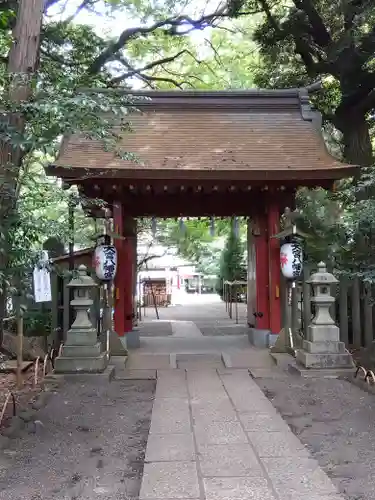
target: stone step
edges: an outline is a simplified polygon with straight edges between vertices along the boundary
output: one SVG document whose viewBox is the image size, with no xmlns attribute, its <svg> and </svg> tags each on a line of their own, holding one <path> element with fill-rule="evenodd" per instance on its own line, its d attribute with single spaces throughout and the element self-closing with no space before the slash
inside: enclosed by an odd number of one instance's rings
<svg viewBox="0 0 375 500">
<path fill-rule="evenodd" d="M 214 354 L 176 354 L 176 367 L 180 369 L 192 370 L 209 369 L 219 369 L 224 367 L 222 359 L 221 354 L 212 353 Z"/>
</svg>

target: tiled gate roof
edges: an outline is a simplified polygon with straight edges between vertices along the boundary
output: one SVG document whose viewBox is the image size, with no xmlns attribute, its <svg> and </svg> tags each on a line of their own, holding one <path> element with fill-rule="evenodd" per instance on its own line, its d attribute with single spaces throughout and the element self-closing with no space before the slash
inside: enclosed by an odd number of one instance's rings
<svg viewBox="0 0 375 500">
<path fill-rule="evenodd" d="M 61 176 L 61 168 L 70 167 L 62 177 L 77 177 L 79 169 L 99 169 L 102 176 L 133 178 L 141 173 L 153 178 L 162 174 L 173 179 L 190 172 L 192 177 L 200 172 L 216 174 L 227 172 L 229 176 L 235 173 L 237 178 L 265 180 L 299 179 L 303 185 L 303 178 L 335 179 L 350 175 L 354 167 L 342 163 L 328 153 L 320 129 L 320 114 L 310 108 L 306 91 L 298 89 L 270 91 L 266 90 L 214 92 L 173 91 L 167 92 L 160 91 L 140 92 L 146 99 L 139 102 L 140 112 L 130 115 L 132 131 L 124 134 L 120 149 L 137 154 L 139 162 L 125 161 L 112 152 L 106 152 L 100 142 L 77 136 L 65 137 L 54 170 Z"/>
</svg>

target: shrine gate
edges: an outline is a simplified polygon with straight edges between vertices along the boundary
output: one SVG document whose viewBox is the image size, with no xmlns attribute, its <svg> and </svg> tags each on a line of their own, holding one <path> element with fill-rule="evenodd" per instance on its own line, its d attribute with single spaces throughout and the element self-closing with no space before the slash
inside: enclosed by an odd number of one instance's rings
<svg viewBox="0 0 375 500">
<path fill-rule="evenodd" d="M 147 98 L 136 104 L 140 112 L 130 116 L 133 131 L 124 133 L 121 148 L 138 156 L 139 162 L 125 161 L 112 152 L 105 151 L 101 143 L 79 136 L 65 137 L 57 161 L 46 169 L 49 174 L 59 177 L 69 184 L 77 184 L 81 192 L 90 198 L 105 199 L 111 208 L 116 232 L 126 238 L 115 240 L 119 262 L 115 286 L 115 330 L 119 336 L 124 336 L 133 329 L 134 294 L 136 275 L 136 217 L 181 217 L 214 216 L 218 217 L 249 216 L 248 247 L 249 263 L 248 324 L 277 334 L 281 327 L 279 241 L 271 237 L 279 232 L 280 215 L 287 206 L 293 208 L 296 190 L 300 186 L 332 188 L 334 182 L 353 173 L 355 167 L 340 163 L 328 153 L 321 132 L 321 115 L 310 106 L 307 89 L 287 89 L 282 90 L 216 91 L 138 91 L 133 94 Z"/>
</svg>

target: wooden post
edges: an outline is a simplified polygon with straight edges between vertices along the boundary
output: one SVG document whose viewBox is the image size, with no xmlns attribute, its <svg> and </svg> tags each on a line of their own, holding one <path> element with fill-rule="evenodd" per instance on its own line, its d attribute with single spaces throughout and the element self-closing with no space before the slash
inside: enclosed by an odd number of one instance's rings
<svg viewBox="0 0 375 500">
<path fill-rule="evenodd" d="M 235 319 L 237 325 L 238 323 L 238 292 L 237 285 L 235 285 Z"/>
<path fill-rule="evenodd" d="M 349 333 L 348 322 L 348 280 L 346 276 L 341 276 L 339 286 L 339 318 L 340 336 L 340 340 L 345 343 L 347 348 L 349 344 L 349 336 L 348 331 Z"/>
<path fill-rule="evenodd" d="M 285 315 L 286 289 L 286 282 L 285 278 L 281 275 L 280 289 L 280 293 L 281 313 L 281 322 L 282 328 L 285 328 L 286 315 Z"/>
<path fill-rule="evenodd" d="M 58 333 L 59 323 L 58 319 L 59 313 L 58 315 L 59 307 L 59 277 L 56 271 L 52 271 L 51 276 L 51 289 L 52 293 L 51 316 L 51 332 L 50 337 L 48 340 L 49 347 L 57 345 L 58 339 Z"/>
<path fill-rule="evenodd" d="M 76 202 L 74 192 L 70 192 L 68 200 L 68 222 L 69 244 L 69 268 L 71 279 L 73 274 L 74 268 L 74 248 L 75 216 L 75 212 Z M 68 311 L 69 317 L 69 325 L 73 324 L 74 316 L 74 309 L 71 305 L 71 301 L 73 300 L 73 290 L 68 287 L 69 295 Z"/>
<path fill-rule="evenodd" d="M 69 313 L 70 303 L 69 304 L 70 298 L 70 291 L 68 285 L 70 281 L 70 279 L 68 276 L 64 276 L 63 281 L 63 330 L 62 341 L 65 342 L 67 333 L 70 327 L 70 317 Z"/>
<path fill-rule="evenodd" d="M 311 321 L 311 290 L 310 285 L 305 282 L 309 279 L 310 273 L 309 265 L 304 266 L 303 275 L 302 291 L 303 295 L 303 332 L 305 340 L 311 340 L 307 337 L 308 335 L 308 327 Z"/>
<path fill-rule="evenodd" d="M 298 335 L 299 326 L 298 323 L 298 318 L 299 314 L 298 307 L 298 293 L 297 282 L 293 282 L 291 286 L 291 327 L 294 338 Z"/>
<path fill-rule="evenodd" d="M 232 318 L 232 308 L 233 302 L 232 291 L 232 283 L 230 283 L 229 285 L 228 283 L 229 291 L 229 316 L 231 320 Z"/>
<path fill-rule="evenodd" d="M 364 300 L 364 339 L 365 347 L 370 347 L 373 342 L 373 330 L 372 326 L 373 320 L 373 312 L 371 285 L 367 283 L 364 283 L 364 291 L 365 295 Z"/>
<path fill-rule="evenodd" d="M 21 301 L 21 296 L 19 295 L 16 301 L 17 302 L 16 307 L 17 329 L 17 357 L 16 378 L 17 388 L 21 390 L 23 383 L 22 376 L 23 354 L 23 313 Z"/>
<path fill-rule="evenodd" d="M 362 344 L 361 331 L 361 326 L 360 303 L 360 285 L 359 278 L 355 277 L 353 280 L 351 295 L 352 313 L 352 322 L 353 340 L 353 344 L 355 348 L 360 348 Z"/>
<path fill-rule="evenodd" d="M 248 256 L 247 263 L 248 261 L 247 272 L 247 297 L 246 301 L 247 305 L 247 324 L 250 326 L 254 326 L 255 322 L 254 312 L 256 311 L 256 270 L 255 247 L 255 238 L 253 235 L 253 225 L 252 221 L 248 218 L 247 225 L 247 250 Z"/>
</svg>

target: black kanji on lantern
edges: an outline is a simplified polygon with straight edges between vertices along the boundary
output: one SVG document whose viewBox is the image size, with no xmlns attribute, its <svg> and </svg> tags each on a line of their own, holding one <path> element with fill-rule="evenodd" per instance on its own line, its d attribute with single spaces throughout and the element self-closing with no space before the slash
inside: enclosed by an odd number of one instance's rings
<svg viewBox="0 0 375 500">
<path fill-rule="evenodd" d="M 292 249 L 293 259 L 292 264 L 293 276 L 296 277 L 300 276 L 301 272 L 302 272 L 301 255 L 301 248 L 298 242 L 294 241 L 293 243 L 292 241 Z"/>
<path fill-rule="evenodd" d="M 108 280 L 112 279 L 114 276 L 115 271 L 116 267 L 116 251 L 114 247 L 110 246 L 106 246 L 103 248 L 103 252 L 105 256 L 105 260 L 103 264 L 104 274 L 105 279 Z"/>
</svg>

